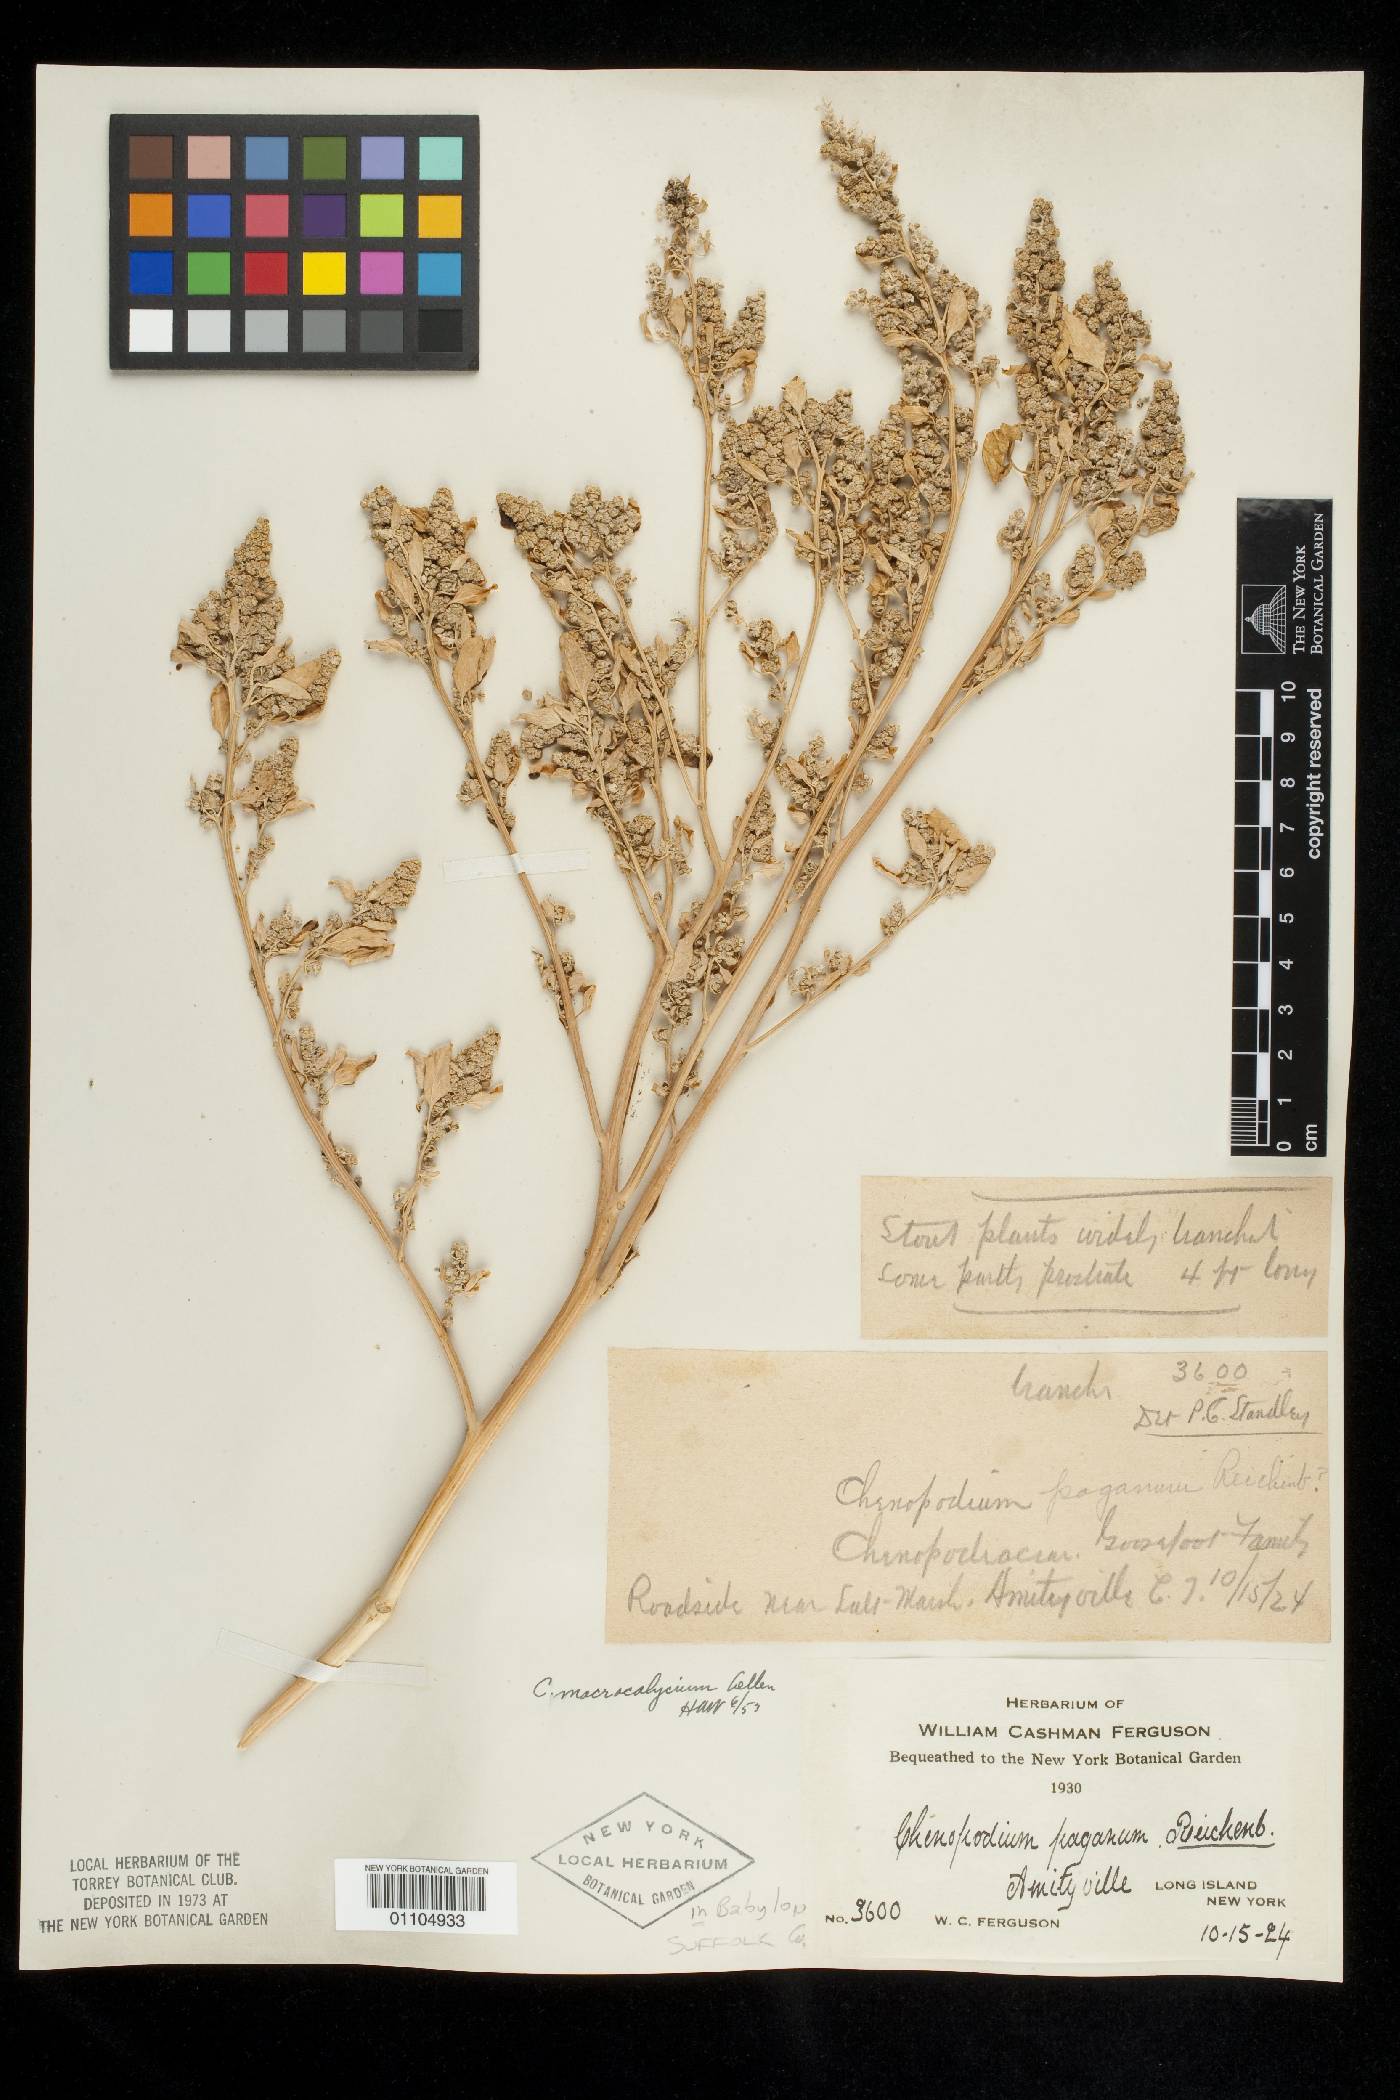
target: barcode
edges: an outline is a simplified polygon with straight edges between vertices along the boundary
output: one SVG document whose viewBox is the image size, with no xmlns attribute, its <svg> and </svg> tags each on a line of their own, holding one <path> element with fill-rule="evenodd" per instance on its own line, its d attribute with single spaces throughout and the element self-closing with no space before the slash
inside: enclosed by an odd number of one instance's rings
<svg viewBox="0 0 1400 2100">
<path fill-rule="evenodd" d="M 466 1913 L 482 1912 L 486 1907 L 486 1877 L 482 1874 L 366 1870 L 366 1906 L 372 1910 L 423 1911 Z"/>
<path fill-rule="evenodd" d="M 447 1856 L 422 1858 L 388 1857 L 383 1854 L 334 1860 L 336 1930 L 402 1934 L 514 1934 L 517 1930 L 517 1863 Z"/>
</svg>

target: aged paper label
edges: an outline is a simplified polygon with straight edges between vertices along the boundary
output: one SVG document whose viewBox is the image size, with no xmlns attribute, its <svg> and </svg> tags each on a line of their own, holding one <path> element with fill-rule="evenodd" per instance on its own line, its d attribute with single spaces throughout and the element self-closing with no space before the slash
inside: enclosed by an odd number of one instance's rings
<svg viewBox="0 0 1400 2100">
<path fill-rule="evenodd" d="M 972 1967 L 1212 1973 L 1334 1980 L 1340 1976 L 1340 1916 L 1332 1849 L 1339 1840 L 1339 1803 L 1330 1746 L 1331 1667 L 1326 1661 L 1243 1658 L 982 1661 L 947 1654 L 934 1658 L 843 1658 L 816 1664 L 806 1686 L 803 1759 L 809 1946 L 816 1961 Z"/>
<path fill-rule="evenodd" d="M 1329 1628 L 1326 1360 L 1323 1351 L 1248 1352 L 1222 1353 L 768 1353 L 612 1350 L 608 1361 L 612 1441 L 606 1635 L 621 1642 L 1327 1640 Z"/>
<path fill-rule="evenodd" d="M 1283 1336 L 1323 1337 L 1327 1330 L 1331 1178 L 1312 1176 L 1203 1183 L 1189 1180 L 864 1178 L 862 1182 L 861 1333 L 868 1339 L 1012 1340 L 1037 1338 Z"/>
</svg>

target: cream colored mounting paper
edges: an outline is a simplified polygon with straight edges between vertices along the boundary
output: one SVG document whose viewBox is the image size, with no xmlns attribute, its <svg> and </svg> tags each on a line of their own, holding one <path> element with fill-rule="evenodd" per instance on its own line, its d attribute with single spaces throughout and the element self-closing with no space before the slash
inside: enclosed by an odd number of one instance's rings
<svg viewBox="0 0 1400 2100">
<path fill-rule="evenodd" d="M 42 70 L 38 76 L 32 1171 L 22 1959 L 32 1967 L 167 1963 L 375 1963 L 516 1971 L 708 1971 L 806 1962 L 1337 1974 L 1342 1228 L 1350 947 L 1360 83 L 1358 76 Z M 754 1056 L 675 1173 L 629 1267 L 495 1442 L 366 1656 L 249 1749 L 234 1747 L 253 1712 L 314 1657 L 389 1565 L 460 1441 L 448 1376 L 393 1264 L 331 1183 L 297 1123 L 249 983 L 215 848 L 184 802 L 210 763 L 209 688 L 169 665 L 177 621 L 221 577 L 230 549 L 269 517 L 287 631 L 345 658 L 322 719 L 305 726 L 297 780 L 307 801 L 258 879 L 268 908 L 324 913 L 329 875 L 361 883 L 407 854 L 424 868 L 389 966 L 318 978 L 318 1029 L 357 1056 L 379 1053 L 335 1111 L 386 1204 L 412 1170 L 414 1068 L 402 1053 L 497 1026 L 498 1101 L 469 1121 L 422 1198 L 426 1266 L 460 1235 L 489 1277 L 454 1326 L 484 1406 L 500 1392 L 574 1277 L 587 1232 L 597 1152 L 515 881 L 453 881 L 443 871 L 502 849 L 458 800 L 462 754 L 404 665 L 365 654 L 383 570 L 358 506 L 373 486 L 425 503 L 441 483 L 480 522 L 473 549 L 496 588 L 478 618 L 497 642 L 484 706 L 492 731 L 557 682 L 558 634 L 497 516 L 496 492 L 635 497 L 644 520 L 631 564 L 645 642 L 694 615 L 701 448 L 676 359 L 639 330 L 657 198 L 687 172 L 707 202 L 728 310 L 767 291 L 757 402 L 797 374 L 870 432 L 898 383 L 868 319 L 846 295 L 871 283 L 817 130 L 826 99 L 899 161 L 899 192 L 952 267 L 992 308 L 983 342 L 1012 363 L 1002 308 L 1036 196 L 1053 198 L 1074 292 L 1111 256 L 1173 364 L 1193 474 L 1177 527 L 1146 542 L 1148 571 L 952 721 L 908 786 L 996 852 L 984 875 L 844 982 L 892 903 L 907 846 L 896 807 L 802 958 L 834 992 Z M 477 112 L 482 126 L 481 370 L 473 376 L 107 371 L 107 125 L 112 112 Z M 631 1526 L 637 1550 L 673 1553 L 674 1465 L 712 1517 L 695 1560 L 649 1564 L 654 1582 L 701 1585 L 753 1510 L 746 1553 L 828 1533 L 841 1512 L 809 1501 L 880 1460 L 873 1493 L 970 1483 L 993 1464 L 1033 1492 L 1125 1480 L 1194 1486 L 1241 1606 L 1186 1601 L 1209 1555 L 1127 1553 L 1133 1618 L 1109 1639 L 911 1615 L 893 1639 L 648 1638 L 609 1624 L 609 1351 L 852 1365 L 839 1436 L 829 1392 L 808 1421 L 791 1398 L 725 1448 L 713 1416 L 680 1413 L 648 1516 L 667 1381 L 617 1400 L 639 1424 L 635 1449 L 614 1443 L 612 1527 Z M 1262 1162 L 1229 1154 L 1234 551 L 1239 497 L 1330 498 L 1335 519 L 1330 1095 L 1325 1157 Z M 1231 1201 L 1299 1206 L 1277 1259 L 1316 1269 L 1281 1328 L 1243 1317 L 1252 1297 L 1192 1334 L 1096 1312 L 1068 1327 L 872 1312 L 869 1189 L 1225 1186 Z M 546 859 L 580 965 L 598 983 L 582 1028 L 614 1060 L 653 957 L 598 826 L 559 781 L 516 782 L 514 850 Z M 1123 1701 L 1134 1725 L 1210 1728 L 1181 1762 L 1074 1767 L 891 1763 L 890 1752 L 973 1747 L 956 1728 L 1071 1724 L 1075 1701 Z M 908 701 L 940 691 L 975 645 L 1015 484 L 994 484 L 979 457 Z M 1006 1892 L 1077 1855 L 959 1853 L 945 1903 L 936 1848 L 890 1850 L 903 1817 L 1090 1836 L 1072 1873 L 1090 1929 L 944 1929 L 938 1914 L 1000 1920 L 1061 1900 Z M 1290 1388 L 1307 1435 L 1230 1445 L 1153 1440 L 1128 1415 L 1170 1405 L 1178 1357 L 1217 1398 L 1240 1361 L 1269 1406 Z M 746 776 L 763 688 L 716 620 L 709 732 L 717 780 Z M 811 578 L 783 540 L 735 596 L 779 637 L 806 629 Z M 805 674 L 828 755 L 845 748 L 849 631 L 829 618 Z M 1303 1543 L 1281 1581 L 1307 1592 L 1281 1638 L 1271 1601 L 1246 1635 L 1231 1622 L 1258 1599 L 1247 1525 Z M 1121 1536 L 1150 1539 L 1185 1513 L 1117 1498 Z M 1095 1497 L 1045 1527 L 1092 1555 Z M 907 1906 L 864 1931 L 831 1927 L 859 1899 Z M 1017 1398 L 1109 1377 L 1113 1400 Z M 1183 1866 L 1165 1844 L 1179 1817 L 1209 1848 Z M 1011 382 L 998 377 L 983 428 L 1016 420 Z M 1133 1889 L 1089 1893 L 1080 1878 L 1121 1866 Z M 1141 1825 L 1123 1860 L 1092 1832 Z M 931 1534 L 891 1511 L 880 1539 Z"/>
<path fill-rule="evenodd" d="M 614 1352 L 610 1361 L 612 1459 L 607 1634 L 620 1642 L 965 1641 L 1324 1641 L 1329 1631 L 1329 1482 L 1325 1352 L 1240 1352 L 1227 1358 L 1120 1352 L 1092 1354 Z"/>
</svg>

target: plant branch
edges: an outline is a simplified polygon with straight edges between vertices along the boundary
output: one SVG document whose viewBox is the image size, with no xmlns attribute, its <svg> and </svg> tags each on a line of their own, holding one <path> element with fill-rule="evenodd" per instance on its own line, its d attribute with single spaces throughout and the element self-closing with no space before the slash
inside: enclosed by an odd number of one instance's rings
<svg viewBox="0 0 1400 2100">
<path fill-rule="evenodd" d="M 1035 568 L 1068 522 L 1062 501 L 1051 530 L 1021 562 L 995 614 L 924 725 L 850 832 L 833 844 L 801 907 L 790 935 L 719 1066 L 704 1085 L 683 1123 L 676 1123 L 673 1104 L 693 1069 L 711 1026 L 711 1015 L 702 1023 L 624 1193 L 631 1198 L 650 1170 L 652 1174 L 605 1265 L 605 1288 L 611 1288 L 634 1247 L 636 1234 L 655 1208 L 667 1180 L 710 1106 L 745 1056 L 788 973 L 837 873 L 894 797 L 966 694 L 966 682 L 1013 610 Z M 780 893 L 716 1011 L 740 979 L 745 965 L 760 952 L 785 903 Z M 921 622 L 890 685 L 903 689 L 916 659 Z M 796 872 L 791 870 L 784 886 L 789 891 Z M 667 1143 L 668 1126 L 675 1132 Z"/>
<path fill-rule="evenodd" d="M 708 789 L 709 750 L 708 745 L 708 657 L 709 625 L 707 615 L 708 582 L 711 553 L 712 484 L 714 468 L 714 424 L 705 389 L 697 371 L 695 398 L 700 408 L 703 426 L 702 499 L 699 544 L 696 636 L 697 664 L 698 756 L 697 807 L 702 835 L 712 870 L 719 865 L 720 856 L 709 814 Z M 693 272 L 689 281 L 693 338 L 698 342 L 699 328 Z"/>
<path fill-rule="evenodd" d="M 554 513 L 529 498 L 501 497 L 501 511 L 561 627 L 562 695 L 527 714 L 519 746 L 502 730 L 482 760 L 472 710 L 491 653 L 470 615 L 489 590 L 447 489 L 410 513 L 384 488 L 365 499 L 387 561 L 380 610 L 395 639 L 375 646 L 419 655 L 469 754 L 468 799 L 482 799 L 536 917 L 599 1153 L 593 1220 L 573 1284 L 490 1412 L 479 1421 L 461 1378 L 469 1431 L 382 1581 L 320 1655 L 330 1669 L 344 1666 L 384 1624 L 475 1467 L 580 1319 L 622 1276 L 675 1171 L 740 1065 L 874 959 L 942 894 L 970 887 L 989 859 L 938 812 L 905 811 L 911 863 L 884 872 L 928 892 L 914 909 L 886 913 L 877 939 L 854 962 L 842 952 L 793 972 L 834 885 L 943 729 L 970 700 L 1038 655 L 1048 630 L 1144 574 L 1132 540 L 1171 524 L 1187 476 L 1174 388 L 1158 381 L 1150 408 L 1137 399 L 1145 327 L 1106 264 L 1071 307 L 1048 203 L 1037 198 L 1014 266 L 1007 330 L 1026 361 L 1013 367 L 1020 421 L 991 434 L 983 459 L 994 482 L 1010 471 L 1014 441 L 1030 441 L 1026 502 L 997 537 L 1012 554 L 1010 582 L 983 634 L 896 759 L 892 716 L 916 669 L 962 519 L 981 393 L 998 369 L 976 346 L 987 311 L 898 208 L 888 156 L 827 113 L 822 130 L 843 206 L 876 230 L 857 252 L 879 270 L 879 292 L 856 297 L 903 368 L 899 401 L 870 439 L 853 425 L 848 391 L 810 405 L 800 378 L 740 426 L 728 422 L 737 374 L 747 401 L 765 324 L 762 294 L 750 294 L 731 323 L 718 285 L 695 274 L 705 204 L 682 178 L 665 186 L 665 263 L 651 266 L 644 332 L 679 351 L 703 424 L 703 478 L 695 620 L 698 750 L 693 784 L 671 698 L 690 640 L 640 647 L 616 559 L 641 523 L 637 504 L 587 487 Z M 514 855 L 506 791 L 523 754 L 536 771 L 565 774 L 592 796 L 653 949 L 603 1120 L 585 1057 L 550 900 L 541 901 Z M 804 506 L 810 486 L 803 437 L 815 472 L 810 553 L 814 602 L 804 645 L 776 643 L 766 620 L 746 640 L 775 700 L 791 668 L 776 723 L 724 855 L 711 825 L 709 636 L 717 614 L 777 535 L 768 490 L 785 485 Z M 243 895 L 263 852 L 262 829 L 240 886 L 232 847 L 232 748 L 219 813 L 227 873 L 279 1061 L 333 1176 L 367 1213 L 391 1254 L 394 1240 L 307 1100 L 305 1046 L 282 1034 L 302 963 L 275 1007 Z M 854 643 L 847 749 L 828 760 L 820 743 L 790 754 L 785 741 L 808 674 L 828 584 L 835 584 Z M 773 777 L 781 765 L 804 829 L 781 880 L 748 927 L 754 821 L 767 841 Z M 662 782 L 666 758 L 676 758 L 710 858 L 707 886 L 678 901 L 682 822 L 671 819 Z M 623 1163 L 650 1036 L 665 1050 L 660 1105 L 627 1170 Z M 1069 524 L 1093 509 L 1093 543 L 1074 556 L 1060 594 L 1038 568 Z M 238 560 L 209 616 L 238 634 L 239 604 L 264 605 Z M 314 1687 L 296 1679 L 260 1712 L 242 1738 L 250 1744 Z M 645 875 L 654 793 L 664 877 L 653 892 Z M 210 660 L 210 636 L 198 617 L 184 627 L 194 656 Z M 865 578 L 871 591 L 868 628 L 861 632 L 849 596 Z M 218 800 L 213 779 L 192 800 L 207 823 Z M 449 1354 L 452 1347 L 401 1255 L 397 1255 Z M 799 1003 L 771 1019 L 785 983 Z M 889 766 L 877 789 L 864 768 L 877 760 Z M 617 597 L 617 621 L 598 589 L 603 578 Z M 953 844 L 951 858 L 929 857 L 933 840 Z M 710 565 L 725 582 L 711 604 Z M 458 1269 L 473 1283 L 463 1242 Z M 455 664 L 446 686 L 436 658 Z"/>
<path fill-rule="evenodd" d="M 962 504 L 956 457 L 956 406 L 950 371 L 947 372 L 950 481 L 948 522 L 907 645 L 879 703 L 852 744 L 808 828 L 807 839 L 818 839 L 854 777 L 868 746 L 906 686 L 920 655 L 923 637 L 948 560 Z M 685 1054 L 675 1081 L 669 1086 L 656 1121 L 629 1183 L 629 1191 L 645 1176 L 662 1145 L 667 1128 L 677 1120 L 677 1112 L 713 1027 L 728 1006 L 793 898 L 806 856 L 806 842 L 799 847 L 759 928 L 712 1011 L 704 1017 Z M 807 895 L 818 907 L 841 860 L 833 860 L 834 840 Z M 997 618 L 1004 620 L 1015 597 L 1006 600 Z M 687 1123 L 694 1120 L 699 1103 L 692 1107 Z M 789 962 L 783 962 L 780 981 L 785 978 Z M 887 791 L 878 799 L 881 809 L 888 798 Z M 908 768 L 895 769 L 901 779 Z M 804 933 L 809 918 L 800 921 Z M 773 998 L 769 992 L 763 1011 Z"/>
<path fill-rule="evenodd" d="M 332 1179 L 349 1197 L 363 1215 L 405 1279 L 430 1328 L 452 1376 L 466 1419 L 469 1438 L 480 1426 L 469 1380 L 451 1337 L 437 1309 L 408 1262 L 395 1234 L 342 1160 L 322 1118 L 312 1110 L 299 1077 L 289 1060 L 277 1011 L 267 984 L 263 958 L 252 927 L 234 853 L 233 830 L 234 815 L 233 784 L 235 754 L 230 734 L 226 758 L 223 807 L 219 825 L 222 856 L 229 891 L 235 907 L 253 984 L 266 1020 L 279 1068 L 302 1118 L 315 1141 Z"/>
<path fill-rule="evenodd" d="M 597 1225 L 573 1285 L 552 1320 L 484 1420 L 464 1440 L 452 1462 L 434 1490 L 387 1575 L 335 1637 L 321 1650 L 317 1660 L 335 1669 L 351 1659 L 388 1623 L 407 1583 L 475 1469 L 596 1296 L 595 1267 L 603 1231 Z M 247 1748 L 316 1688 L 316 1679 L 295 1678 L 257 1713 L 240 1738 L 238 1748 Z"/>
<path fill-rule="evenodd" d="M 516 878 L 530 908 L 554 970 L 562 1018 L 593 1132 L 600 1147 L 605 1142 L 591 1075 L 587 1062 L 553 925 L 527 872 L 519 865 L 510 825 L 481 759 L 470 714 L 458 711 L 443 685 L 429 637 L 424 661 L 435 695 L 455 727 L 465 747 L 475 782 L 492 824 L 515 865 Z M 462 704 L 469 710 L 470 700 Z"/>
<path fill-rule="evenodd" d="M 750 1039 L 747 1055 L 778 1034 L 800 1016 L 812 1010 L 843 985 L 866 974 L 877 956 L 890 946 L 894 939 L 916 921 L 940 897 L 934 892 L 907 913 L 896 928 L 885 934 L 859 957 L 855 958 L 848 969 L 792 1008 L 779 1019 Z"/>
</svg>

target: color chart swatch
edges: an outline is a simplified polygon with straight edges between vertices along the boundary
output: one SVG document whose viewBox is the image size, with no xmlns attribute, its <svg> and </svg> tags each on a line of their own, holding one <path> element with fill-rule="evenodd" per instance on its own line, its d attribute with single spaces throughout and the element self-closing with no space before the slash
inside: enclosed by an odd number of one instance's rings
<svg viewBox="0 0 1400 2100">
<path fill-rule="evenodd" d="M 113 116 L 110 128 L 110 364 L 113 370 L 460 370 L 478 367 L 479 122 L 476 117 L 174 116 Z"/>
</svg>

